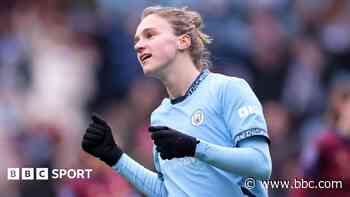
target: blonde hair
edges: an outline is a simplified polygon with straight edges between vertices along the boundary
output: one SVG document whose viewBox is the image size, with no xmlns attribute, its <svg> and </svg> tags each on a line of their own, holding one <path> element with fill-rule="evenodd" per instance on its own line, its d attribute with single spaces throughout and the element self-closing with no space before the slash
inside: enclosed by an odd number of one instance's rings
<svg viewBox="0 0 350 197">
<path fill-rule="evenodd" d="M 210 36 L 202 32 L 203 24 L 202 18 L 198 12 L 190 10 L 186 7 L 178 8 L 174 7 L 152 6 L 144 9 L 141 19 L 142 20 L 146 17 L 153 14 L 164 18 L 172 25 L 175 35 L 179 36 L 185 34 L 189 35 L 191 39 L 191 45 L 189 49 L 191 57 L 198 70 L 211 67 L 210 53 L 206 47 L 206 45 L 212 42 Z"/>
</svg>

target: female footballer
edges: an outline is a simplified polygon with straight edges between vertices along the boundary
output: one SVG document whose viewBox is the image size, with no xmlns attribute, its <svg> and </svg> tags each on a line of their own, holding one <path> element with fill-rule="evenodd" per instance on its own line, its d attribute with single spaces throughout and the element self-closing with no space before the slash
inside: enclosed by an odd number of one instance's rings
<svg viewBox="0 0 350 197">
<path fill-rule="evenodd" d="M 154 144 L 153 156 L 156 172 L 146 169 L 123 152 L 114 142 L 110 126 L 100 117 L 93 115 L 92 120 L 83 138 L 82 146 L 84 150 L 105 162 L 147 196 L 174 196 L 178 197 L 187 196 L 195 197 L 212 196 L 228 197 L 237 196 L 268 196 L 267 191 L 263 186 L 262 181 L 270 178 L 272 165 L 269 150 L 269 140 L 266 124 L 260 103 L 250 87 L 243 79 L 210 72 L 208 68 L 210 64 L 208 51 L 206 45 L 212 40 L 202 32 L 202 18 L 197 12 L 184 8 L 154 6 L 146 8 L 143 13 L 135 34 L 135 48 L 138 59 L 145 75 L 157 78 L 163 83 L 169 96 L 163 100 L 159 107 L 152 112 L 149 131 Z"/>
</svg>

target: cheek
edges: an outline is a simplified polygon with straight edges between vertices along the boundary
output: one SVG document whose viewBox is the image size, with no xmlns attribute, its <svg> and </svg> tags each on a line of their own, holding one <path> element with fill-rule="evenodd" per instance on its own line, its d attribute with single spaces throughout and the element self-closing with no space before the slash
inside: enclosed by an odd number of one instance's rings
<svg viewBox="0 0 350 197">
<path fill-rule="evenodd" d="M 174 58 L 177 49 L 176 48 L 176 43 L 174 41 L 170 40 L 165 40 L 162 42 L 158 42 L 157 45 L 157 49 L 155 50 L 159 51 L 159 57 L 165 60 L 168 60 Z"/>
<path fill-rule="evenodd" d="M 165 46 L 162 50 L 162 56 L 167 59 L 169 60 L 170 59 L 174 58 L 176 53 L 176 48 L 173 46 Z"/>
</svg>

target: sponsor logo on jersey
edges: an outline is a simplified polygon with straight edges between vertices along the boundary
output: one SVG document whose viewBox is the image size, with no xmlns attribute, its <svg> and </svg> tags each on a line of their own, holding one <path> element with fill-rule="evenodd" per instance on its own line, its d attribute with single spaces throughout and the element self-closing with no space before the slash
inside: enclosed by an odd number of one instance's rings
<svg viewBox="0 0 350 197">
<path fill-rule="evenodd" d="M 238 109 L 238 114 L 240 118 L 244 118 L 250 115 L 250 114 L 257 113 L 258 109 L 258 107 L 257 106 L 253 106 L 249 105 L 250 106 L 244 106 Z"/>
</svg>

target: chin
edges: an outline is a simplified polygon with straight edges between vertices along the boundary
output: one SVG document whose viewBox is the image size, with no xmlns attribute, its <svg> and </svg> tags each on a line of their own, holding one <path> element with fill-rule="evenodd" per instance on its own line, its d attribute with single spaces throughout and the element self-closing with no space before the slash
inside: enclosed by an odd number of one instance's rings
<svg viewBox="0 0 350 197">
<path fill-rule="evenodd" d="M 159 70 L 160 70 L 158 66 L 147 64 L 149 65 L 145 65 L 141 68 L 143 68 L 144 75 L 149 76 L 157 76 L 159 72 Z"/>
<path fill-rule="evenodd" d="M 152 71 L 150 69 L 146 68 L 143 67 L 143 71 L 144 75 L 148 76 L 151 75 Z"/>
<path fill-rule="evenodd" d="M 149 66 L 143 66 L 142 69 L 143 67 L 143 72 L 145 76 L 151 76 L 155 75 L 156 71 L 156 70 L 148 65 Z"/>
</svg>

